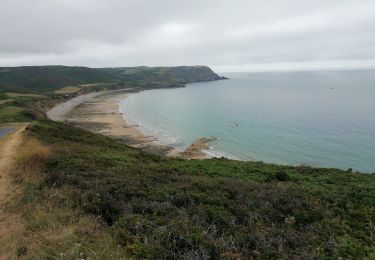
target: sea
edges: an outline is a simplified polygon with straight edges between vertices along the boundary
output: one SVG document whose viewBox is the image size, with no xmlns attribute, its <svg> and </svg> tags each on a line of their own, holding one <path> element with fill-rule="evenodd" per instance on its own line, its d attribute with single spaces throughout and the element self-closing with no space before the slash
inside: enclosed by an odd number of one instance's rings
<svg viewBox="0 0 375 260">
<path fill-rule="evenodd" d="M 183 149 L 187 147 L 194 141 L 203 137 L 212 137 L 217 138 L 205 152 L 212 156 L 241 160 L 261 161 L 286 165 L 305 165 L 317 167 L 346 169 L 368 173 L 375 173 L 375 70 L 362 70 L 348 71 L 274 72 L 240 73 L 221 73 L 230 79 L 217 81 L 188 84 L 186 88 L 159 89 L 143 91 L 129 96 L 120 102 L 120 110 L 130 124 L 138 125 L 140 130 L 146 134 L 157 138 L 160 143 Z"/>
</svg>

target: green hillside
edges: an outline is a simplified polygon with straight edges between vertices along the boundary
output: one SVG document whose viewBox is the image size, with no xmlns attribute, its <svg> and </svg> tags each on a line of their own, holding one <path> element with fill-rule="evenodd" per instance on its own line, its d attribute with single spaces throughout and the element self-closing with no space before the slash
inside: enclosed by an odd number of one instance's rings
<svg viewBox="0 0 375 260">
<path fill-rule="evenodd" d="M 131 86 L 171 87 L 189 82 L 212 80 L 220 79 L 220 77 L 209 68 L 204 66 L 164 67 L 107 68 L 99 69 L 80 67 L 54 66 L 30 66 L 28 67 L 7 67 L 0 68 L 0 92 L 18 92 L 31 93 L 52 92 L 67 86 L 78 86 L 83 84 L 98 83 L 113 83 L 114 86 L 128 84 Z"/>
<path fill-rule="evenodd" d="M 18 210 L 25 216 L 26 228 L 23 238 L 19 241 L 18 253 L 33 259 L 248 259 L 358 259 L 375 257 L 374 228 L 375 175 L 366 175 L 338 170 L 280 166 L 255 162 L 242 162 L 220 159 L 186 161 L 161 157 L 130 148 L 116 141 L 69 126 L 48 121 L 37 121 L 28 127 L 27 134 L 30 141 L 24 145 L 27 156 L 22 157 L 18 177 L 26 191 L 18 206 Z"/>
<path fill-rule="evenodd" d="M 56 90 L 65 86 L 91 83 L 106 82 L 113 80 L 110 76 L 100 71 L 94 69 L 83 67 L 50 66 L 30 66 L 27 67 L 0 68 L 0 90 L 4 92 L 48 92 Z"/>
<path fill-rule="evenodd" d="M 174 84 L 183 84 L 191 82 L 204 81 L 224 79 L 215 73 L 207 66 L 180 66 L 178 67 L 135 67 L 113 68 L 105 68 L 100 70 L 109 74 L 121 81 L 130 84 L 140 84 L 144 85 L 151 84 L 159 84 L 167 86 Z"/>
</svg>

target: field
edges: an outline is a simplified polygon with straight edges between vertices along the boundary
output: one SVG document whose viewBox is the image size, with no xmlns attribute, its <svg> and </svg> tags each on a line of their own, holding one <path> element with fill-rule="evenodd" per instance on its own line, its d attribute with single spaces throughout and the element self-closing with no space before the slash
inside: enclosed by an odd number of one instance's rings
<svg viewBox="0 0 375 260">
<path fill-rule="evenodd" d="M 64 87 L 58 90 L 54 91 L 57 94 L 68 94 L 75 93 L 81 89 L 80 87 L 72 86 L 66 86 L 68 87 Z"/>
<path fill-rule="evenodd" d="M 3 106 L 5 107 L 0 106 L 0 123 L 22 122 L 26 122 L 32 120 L 30 119 L 31 117 L 30 116 L 24 108 L 12 106 Z"/>
</svg>

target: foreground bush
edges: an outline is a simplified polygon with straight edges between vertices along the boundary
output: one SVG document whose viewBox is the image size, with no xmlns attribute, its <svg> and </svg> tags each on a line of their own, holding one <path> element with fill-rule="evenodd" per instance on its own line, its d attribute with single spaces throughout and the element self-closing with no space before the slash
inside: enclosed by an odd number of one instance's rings
<svg viewBox="0 0 375 260">
<path fill-rule="evenodd" d="M 374 236 L 375 176 L 348 172 L 332 169 L 317 169 L 306 167 L 292 167 L 271 165 L 258 162 L 239 162 L 221 159 L 195 161 L 173 160 L 147 154 L 104 137 L 71 127 L 47 121 L 32 123 L 28 130 L 29 137 L 37 139 L 53 153 L 43 158 L 43 173 L 39 180 L 28 186 L 27 193 L 28 238 L 19 251 L 23 254 L 36 257 L 95 258 L 122 259 L 199 259 L 300 258 L 304 259 L 323 258 L 361 258 L 375 256 Z M 42 237 L 42 242 L 34 242 Z"/>
</svg>

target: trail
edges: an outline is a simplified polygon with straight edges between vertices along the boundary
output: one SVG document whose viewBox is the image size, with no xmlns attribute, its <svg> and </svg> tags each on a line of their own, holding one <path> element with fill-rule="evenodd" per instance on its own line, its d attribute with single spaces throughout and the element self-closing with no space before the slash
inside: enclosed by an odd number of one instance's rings
<svg viewBox="0 0 375 260">
<path fill-rule="evenodd" d="M 11 212 L 8 207 L 13 198 L 18 192 L 19 187 L 12 182 L 11 172 L 14 167 L 15 157 L 17 153 L 18 149 L 22 142 L 22 134 L 26 127 L 26 124 L 14 132 L 5 137 L 0 144 L 0 259 L 12 259 L 15 252 L 16 239 L 19 238 L 20 232 L 22 232 L 23 227 L 20 215 Z"/>
</svg>

